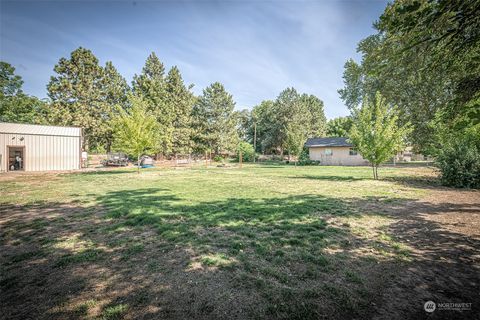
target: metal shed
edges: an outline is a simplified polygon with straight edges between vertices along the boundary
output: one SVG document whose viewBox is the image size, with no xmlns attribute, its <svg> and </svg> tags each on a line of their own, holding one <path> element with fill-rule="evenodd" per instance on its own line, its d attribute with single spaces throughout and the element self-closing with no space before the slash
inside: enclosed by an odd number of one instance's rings
<svg viewBox="0 0 480 320">
<path fill-rule="evenodd" d="M 35 171 L 58 170 L 67 170 L 80 169 L 81 165 L 81 157 L 82 129 L 77 127 L 66 127 L 39 125 L 0 122 L 0 171 Z"/>
</svg>

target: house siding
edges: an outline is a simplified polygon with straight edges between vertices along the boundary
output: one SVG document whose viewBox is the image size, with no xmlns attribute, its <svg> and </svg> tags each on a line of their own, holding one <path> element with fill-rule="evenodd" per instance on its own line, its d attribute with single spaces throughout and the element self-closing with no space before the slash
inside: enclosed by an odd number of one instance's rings
<svg viewBox="0 0 480 320">
<path fill-rule="evenodd" d="M 30 134 L 34 130 L 36 126 L 20 125 L 18 131 L 23 130 L 22 126 L 28 126 L 31 131 L 25 130 L 29 134 L 21 133 L 14 133 L 4 132 L 12 129 L 4 123 L 0 123 L 0 156 L 1 158 L 0 171 L 8 171 L 8 147 L 24 147 L 24 171 L 68 170 L 80 169 L 81 164 L 81 130 L 79 129 L 75 132 L 66 132 L 66 129 L 59 133 L 60 127 L 53 127 L 51 132 L 45 131 L 46 126 L 37 126 L 41 129 L 38 134 Z M 59 134 L 71 134 L 68 136 Z"/>
<path fill-rule="evenodd" d="M 350 147 L 309 147 L 309 155 L 311 160 L 319 161 L 323 165 L 353 166 L 360 165 L 367 165 L 370 163 L 359 154 L 355 155 L 349 155 Z M 325 152 L 326 148 L 332 150 L 332 155 L 326 155 Z"/>
</svg>

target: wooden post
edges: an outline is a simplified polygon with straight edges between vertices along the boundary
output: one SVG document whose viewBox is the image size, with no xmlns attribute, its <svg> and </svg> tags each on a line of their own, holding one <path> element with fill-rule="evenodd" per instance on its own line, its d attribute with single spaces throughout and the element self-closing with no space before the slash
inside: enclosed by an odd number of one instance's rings
<svg viewBox="0 0 480 320">
<path fill-rule="evenodd" d="M 242 157 L 242 153 L 240 150 L 239 155 L 239 167 L 242 168 L 242 159 L 243 161 Z"/>
<path fill-rule="evenodd" d="M 255 164 L 256 158 L 255 160 L 256 156 L 256 123 L 254 122 L 254 148 L 253 161 Z"/>
</svg>

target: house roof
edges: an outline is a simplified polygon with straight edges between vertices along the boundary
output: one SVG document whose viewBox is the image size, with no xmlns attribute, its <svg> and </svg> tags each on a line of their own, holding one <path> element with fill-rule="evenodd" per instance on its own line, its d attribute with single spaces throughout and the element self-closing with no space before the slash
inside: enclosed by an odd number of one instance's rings
<svg viewBox="0 0 480 320">
<path fill-rule="evenodd" d="M 352 147 L 353 145 L 349 142 L 346 140 L 349 138 L 341 137 L 324 137 L 320 138 L 308 138 L 305 144 L 306 147 Z"/>
<path fill-rule="evenodd" d="M 70 136 L 77 137 L 81 136 L 81 128 L 77 127 L 63 127 L 57 126 L 37 125 L 16 123 L 12 123 L 0 122 L 0 133 L 13 134 L 41 135 L 54 136 Z"/>
</svg>

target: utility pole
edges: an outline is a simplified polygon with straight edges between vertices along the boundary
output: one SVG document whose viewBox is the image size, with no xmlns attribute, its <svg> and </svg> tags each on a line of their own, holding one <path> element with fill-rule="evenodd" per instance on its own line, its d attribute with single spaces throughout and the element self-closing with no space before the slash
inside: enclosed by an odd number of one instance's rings
<svg viewBox="0 0 480 320">
<path fill-rule="evenodd" d="M 256 152 L 256 122 L 254 122 L 254 148 L 253 161 L 255 164 Z"/>
</svg>

